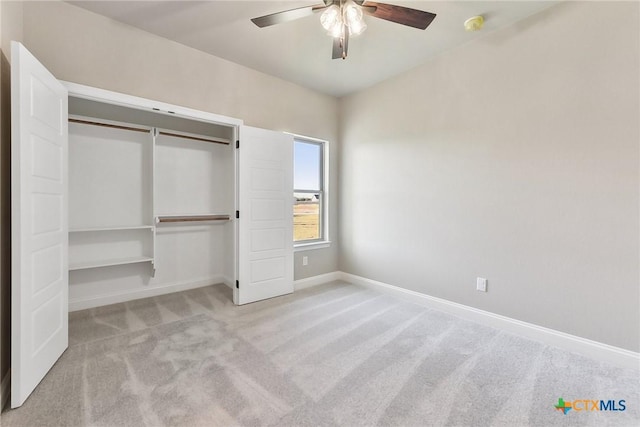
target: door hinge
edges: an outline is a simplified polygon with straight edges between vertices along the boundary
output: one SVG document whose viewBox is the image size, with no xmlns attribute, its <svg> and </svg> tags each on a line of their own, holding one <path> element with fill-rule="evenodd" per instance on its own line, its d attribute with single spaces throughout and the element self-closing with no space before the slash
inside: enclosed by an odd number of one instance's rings
<svg viewBox="0 0 640 427">
<path fill-rule="evenodd" d="M 239 282 L 240 281 L 236 280 L 236 288 L 239 289 Z"/>
<path fill-rule="evenodd" d="M 240 217 L 239 211 L 237 209 L 236 211 L 236 216 L 235 214 L 236 219 L 239 219 Z"/>
<path fill-rule="evenodd" d="M 239 149 L 240 143 L 240 142 L 238 139 L 236 142 L 236 149 Z"/>
</svg>

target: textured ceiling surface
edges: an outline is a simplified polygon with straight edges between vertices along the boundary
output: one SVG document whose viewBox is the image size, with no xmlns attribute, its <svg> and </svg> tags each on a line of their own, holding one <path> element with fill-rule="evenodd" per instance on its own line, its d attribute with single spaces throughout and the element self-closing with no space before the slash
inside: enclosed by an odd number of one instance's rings
<svg viewBox="0 0 640 427">
<path fill-rule="evenodd" d="M 320 1 L 265 1 L 70 1 L 75 5 L 135 27 L 228 60 L 333 96 L 341 96 L 365 88 L 423 63 L 439 53 L 451 49 L 499 28 L 511 25 L 556 3 L 547 1 L 389 1 L 393 4 L 422 10 L 438 14 L 432 24 L 424 31 L 396 24 L 369 16 L 365 17 L 368 27 L 364 33 L 350 40 L 348 58 L 331 60 L 332 41 L 320 24 L 319 14 L 262 29 L 255 26 L 249 19 L 289 9 L 323 3 Z M 475 15 L 485 16 L 484 30 L 466 33 L 463 26 L 464 20 Z"/>
</svg>

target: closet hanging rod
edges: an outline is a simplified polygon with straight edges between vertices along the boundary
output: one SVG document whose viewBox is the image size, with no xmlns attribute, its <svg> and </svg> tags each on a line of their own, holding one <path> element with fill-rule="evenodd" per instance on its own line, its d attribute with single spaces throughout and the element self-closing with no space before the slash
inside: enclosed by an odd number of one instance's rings
<svg viewBox="0 0 640 427">
<path fill-rule="evenodd" d="M 140 128 L 129 126 L 120 125 L 100 122 L 73 118 L 68 118 L 69 122 L 74 123 L 93 125 L 110 128 L 126 130 L 147 133 L 151 132 L 149 128 Z M 188 139 L 192 140 L 226 145 L 230 145 L 230 141 L 221 139 L 217 139 L 201 137 L 184 134 L 169 132 L 161 130 L 159 132 L 160 135 Z"/>
<path fill-rule="evenodd" d="M 159 134 L 162 135 L 181 138 L 199 141 L 227 145 L 231 144 L 230 143 L 230 142 L 226 140 L 222 140 L 212 139 L 181 134 L 168 132 L 164 131 L 159 131 Z"/>
<path fill-rule="evenodd" d="M 111 124 L 93 121 L 84 120 L 72 118 L 69 118 L 68 121 L 72 123 L 76 123 L 92 125 L 110 128 L 140 132 L 149 133 L 150 129 L 139 128 L 127 126 Z"/>
<path fill-rule="evenodd" d="M 230 220 L 230 215 L 185 215 L 183 216 L 157 216 L 157 223 L 178 222 L 194 222 L 201 221 L 199 222 L 210 221 L 226 221 Z"/>
</svg>

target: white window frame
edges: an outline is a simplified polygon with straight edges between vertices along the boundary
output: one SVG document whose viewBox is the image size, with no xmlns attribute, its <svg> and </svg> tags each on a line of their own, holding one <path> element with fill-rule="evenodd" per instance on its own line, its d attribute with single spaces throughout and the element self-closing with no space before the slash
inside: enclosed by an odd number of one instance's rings
<svg viewBox="0 0 640 427">
<path fill-rule="evenodd" d="M 309 250 L 326 248 L 330 247 L 329 232 L 329 145 L 328 141 L 311 137 L 295 134 L 293 134 L 294 138 L 294 144 L 298 142 L 319 145 L 321 148 L 321 162 L 320 169 L 321 173 L 320 182 L 322 188 L 320 190 L 320 238 L 318 239 L 299 241 L 294 241 L 294 252 Z M 303 190 L 294 188 L 292 193 L 301 193 L 318 194 L 317 190 Z"/>
</svg>

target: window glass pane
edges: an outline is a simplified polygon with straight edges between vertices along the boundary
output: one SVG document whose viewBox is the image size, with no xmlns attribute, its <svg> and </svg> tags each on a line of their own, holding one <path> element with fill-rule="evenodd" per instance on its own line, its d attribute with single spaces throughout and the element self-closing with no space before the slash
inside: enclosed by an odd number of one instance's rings
<svg viewBox="0 0 640 427">
<path fill-rule="evenodd" d="M 321 190 L 320 183 L 321 152 L 322 146 L 319 144 L 308 143 L 296 141 L 294 145 L 294 188 L 301 190 Z"/>
<path fill-rule="evenodd" d="M 320 194 L 304 193 L 294 193 L 294 241 L 312 240 L 321 238 L 320 229 Z"/>
</svg>

